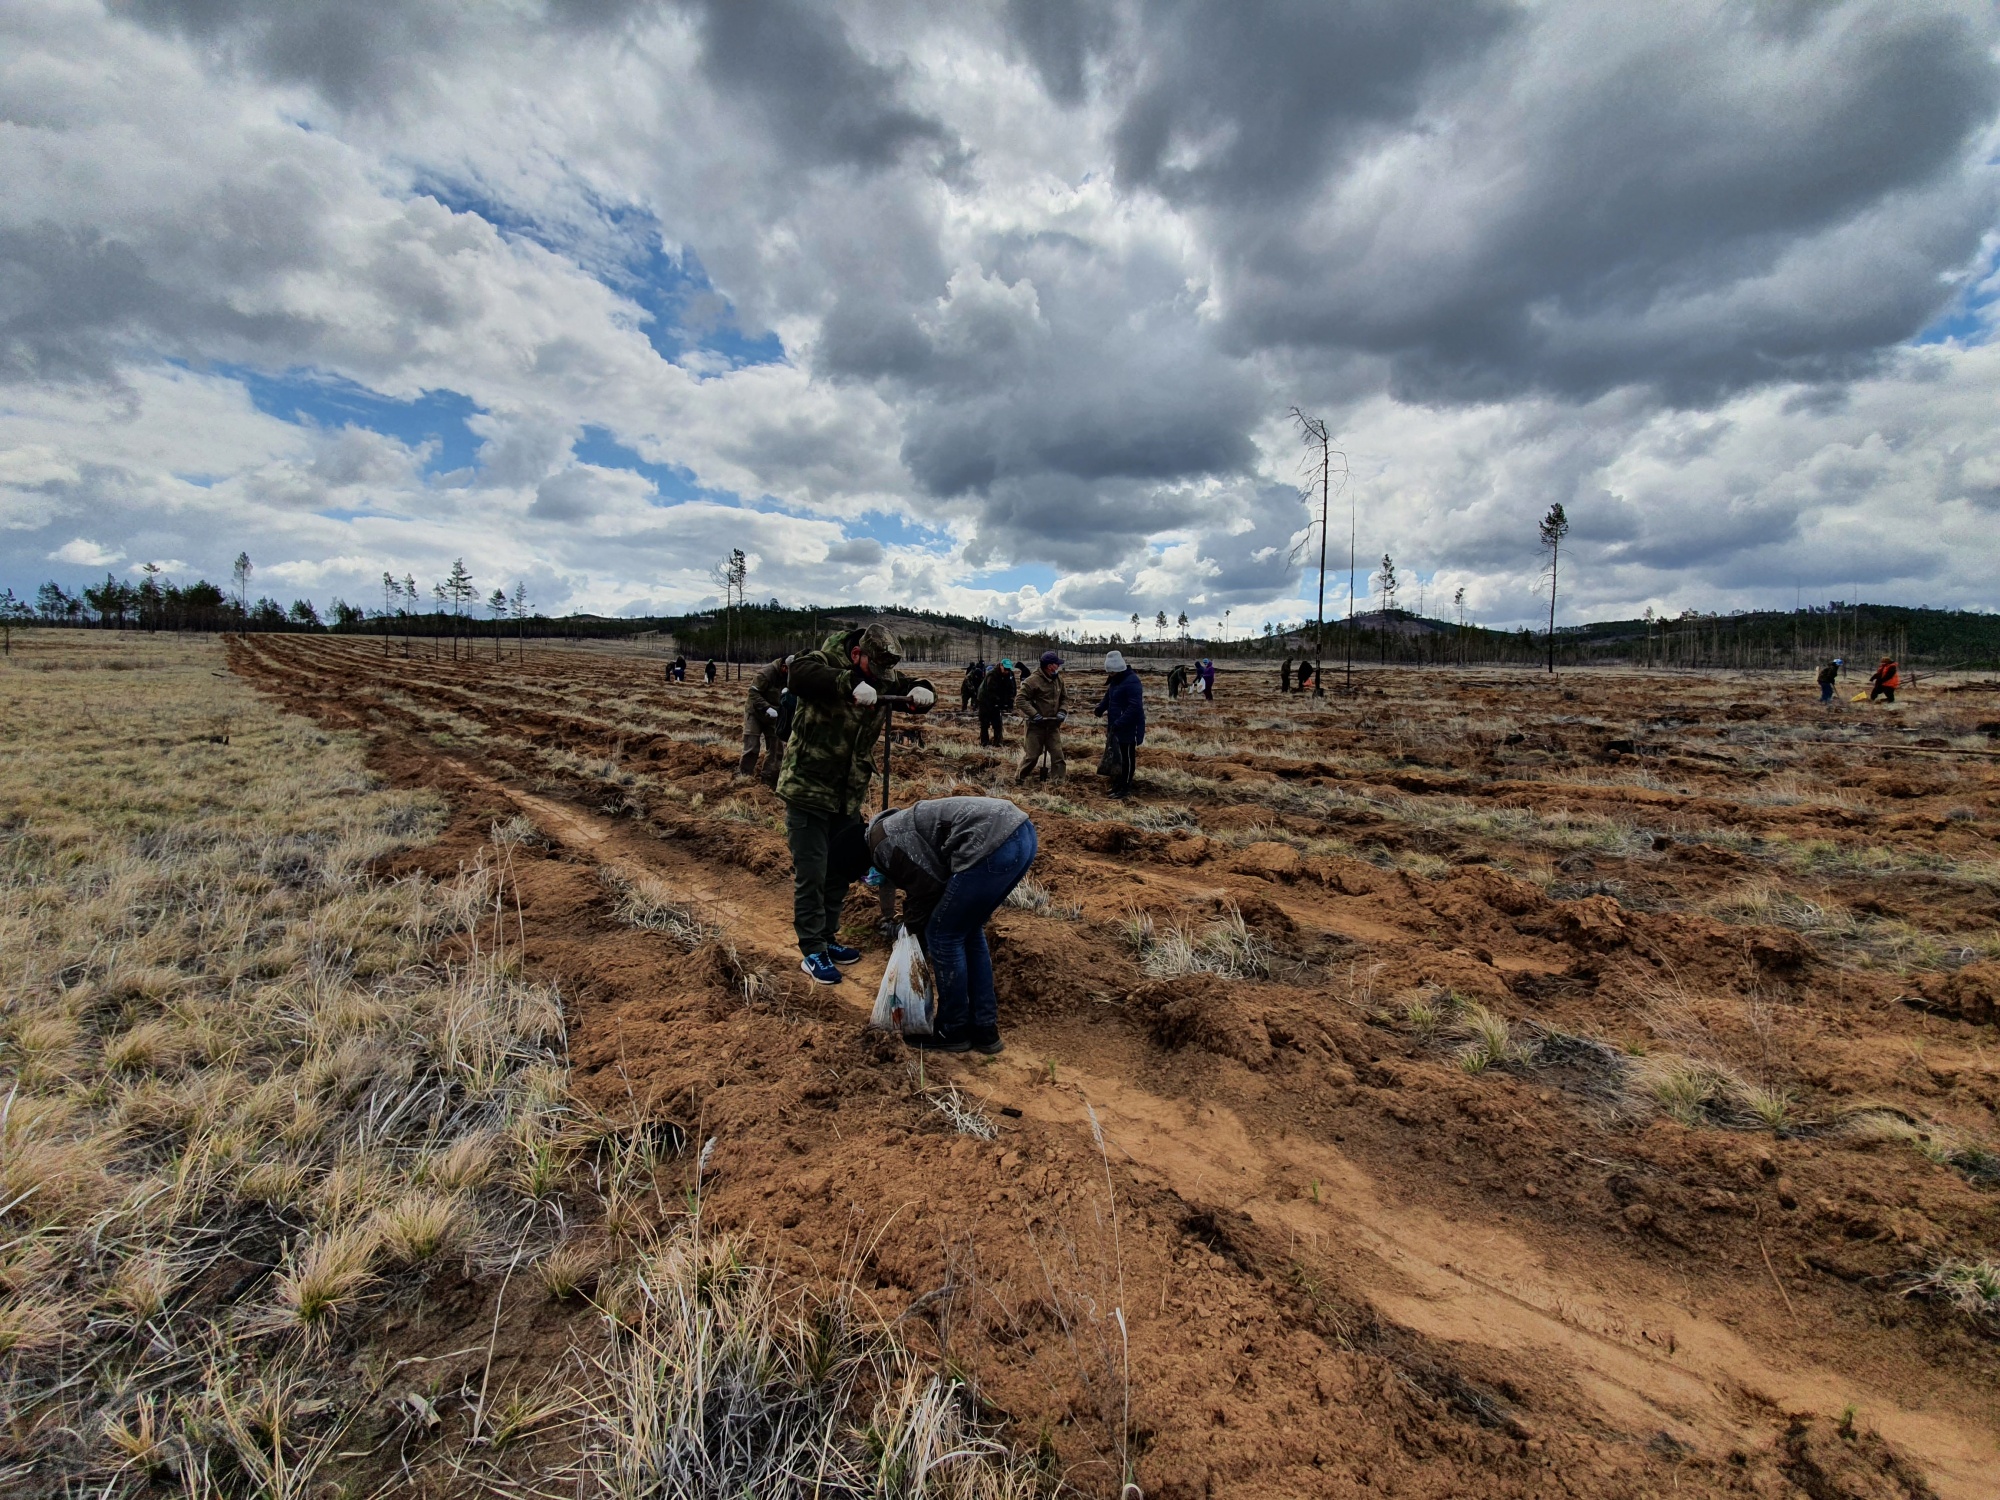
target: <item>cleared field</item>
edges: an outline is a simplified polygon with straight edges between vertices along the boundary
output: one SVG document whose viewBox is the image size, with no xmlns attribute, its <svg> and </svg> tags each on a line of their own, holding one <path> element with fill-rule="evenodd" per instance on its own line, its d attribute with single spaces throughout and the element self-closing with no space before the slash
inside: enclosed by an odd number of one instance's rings
<svg viewBox="0 0 2000 1500">
<path fill-rule="evenodd" d="M 1004 1057 L 918 1065 L 861 1026 L 880 952 L 838 991 L 814 990 L 795 972 L 779 803 L 734 776 L 741 689 L 662 684 L 657 661 L 529 646 L 525 661 L 384 656 L 381 643 L 262 636 L 230 646 L 234 670 L 328 729 L 363 736 L 377 776 L 442 801 L 447 826 L 391 868 L 453 878 L 507 842 L 510 961 L 564 1001 L 573 1110 L 609 1139 L 663 1142 L 646 1193 L 593 1188 L 591 1151 L 566 1134 L 558 1201 L 578 1286 L 615 1311 L 639 1246 L 685 1231 L 697 1182 L 702 1225 L 750 1244 L 786 1283 L 864 1297 L 915 1360 L 961 1373 L 981 1415 L 1048 1480 L 1114 1493 L 1124 1471 L 1156 1495 L 1990 1495 L 2000 1455 L 1993 1030 L 2000 884 L 2000 790 L 1989 739 L 2000 696 L 1975 683 L 1922 685 L 1897 709 L 1821 711 L 1803 686 L 1657 675 L 1365 672 L 1361 698 L 1311 705 L 1278 696 L 1273 675 L 1224 674 L 1215 705 L 1158 700 L 1134 805 L 1111 803 L 1090 776 L 1019 791 L 1043 837 L 1032 889 L 998 917 Z M 459 1301 L 408 1291 L 405 1352 L 432 1358 L 438 1425 L 405 1435 L 411 1463 L 462 1476 L 483 1359 L 516 1386 L 591 1344 L 600 1312 L 559 1301 L 503 1315 L 478 1274 Z M 934 713 L 923 749 L 896 748 L 898 796 L 1011 788 L 1012 755 L 980 750 L 972 723 Z M 1087 727 L 1071 765 L 1095 761 Z"/>
</svg>

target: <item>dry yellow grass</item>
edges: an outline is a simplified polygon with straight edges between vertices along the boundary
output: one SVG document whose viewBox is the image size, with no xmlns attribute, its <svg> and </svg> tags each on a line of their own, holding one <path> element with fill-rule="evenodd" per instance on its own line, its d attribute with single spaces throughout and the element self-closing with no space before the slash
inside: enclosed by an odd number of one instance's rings
<svg viewBox="0 0 2000 1500">
<path fill-rule="evenodd" d="M 539 1208 L 519 1197 L 496 1158 L 512 1137 L 547 1138 L 566 1101 L 559 1004 L 549 991 L 522 981 L 487 929 L 501 882 L 486 863 L 450 885 L 372 875 L 380 857 L 435 836 L 444 811 L 430 796 L 381 788 L 365 768 L 361 744 L 281 714 L 226 672 L 219 643 L 42 632 L 0 672 L 0 1253 L 0 1398 L 14 1442 L 0 1481 L 47 1493 L 121 1490 L 133 1472 L 173 1472 L 188 1495 L 235 1493 L 233 1477 L 268 1472 L 278 1493 L 304 1493 L 344 1417 L 314 1347 L 351 1332 L 374 1298 L 443 1259 L 534 1234 Z M 250 1246 L 280 1262 L 274 1276 L 232 1307 L 204 1271 Z M 271 1434 L 305 1413 L 313 1419 L 297 1443 Z"/>
</svg>

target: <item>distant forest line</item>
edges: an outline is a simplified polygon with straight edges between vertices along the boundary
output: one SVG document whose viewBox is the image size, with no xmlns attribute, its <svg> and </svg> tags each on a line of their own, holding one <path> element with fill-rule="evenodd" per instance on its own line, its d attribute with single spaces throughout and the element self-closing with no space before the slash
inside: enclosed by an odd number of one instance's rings
<svg viewBox="0 0 2000 1500">
<path fill-rule="evenodd" d="M 421 608 L 413 586 L 390 607 L 367 609 L 336 598 L 324 614 L 308 599 L 287 605 L 201 580 L 180 586 L 151 571 L 136 583 L 114 577 L 72 593 L 51 581 L 29 602 L 0 592 L 0 613 L 8 624 L 139 631 L 288 631 L 465 641 L 505 639 L 624 641 L 701 660 L 748 663 L 815 647 L 833 630 L 882 619 L 897 629 L 908 658 L 952 663 L 1036 655 L 1047 649 L 1098 652 L 1118 647 L 1138 656 L 1270 660 L 1313 657 L 1313 627 L 1267 630 L 1234 639 L 1189 632 L 1178 620 L 1156 630 L 1036 632 L 958 613 L 877 606 L 791 607 L 775 602 L 652 617 L 550 616 L 528 609 L 523 590 L 482 599 L 465 585 Z M 1870 665 L 1879 655 L 1930 668 L 2000 668 L 2000 614 L 1835 601 L 1795 610 L 1684 614 L 1558 626 L 1554 658 L 1559 665 L 1622 664 L 1680 669 L 1800 669 L 1835 656 Z M 1547 657 L 1547 631 L 1493 629 L 1392 608 L 1326 623 L 1318 656 L 1328 671 L 1352 658 L 1360 664 L 1532 664 Z"/>
</svg>

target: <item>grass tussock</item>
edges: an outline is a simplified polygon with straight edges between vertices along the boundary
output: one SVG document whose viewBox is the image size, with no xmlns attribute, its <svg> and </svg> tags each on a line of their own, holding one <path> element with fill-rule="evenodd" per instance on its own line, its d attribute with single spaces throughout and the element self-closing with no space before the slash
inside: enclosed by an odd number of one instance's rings
<svg viewBox="0 0 2000 1500">
<path fill-rule="evenodd" d="M 1151 978 L 1168 979 L 1208 973 L 1227 978 L 1257 978 L 1269 975 L 1274 957 L 1269 943 L 1250 930 L 1240 911 L 1232 905 L 1216 920 L 1203 924 L 1177 920 L 1160 928 L 1149 913 L 1134 910 L 1121 924 L 1121 931 L 1137 957 L 1142 971 Z"/>
<path fill-rule="evenodd" d="M 614 912 L 618 920 L 642 929 L 660 933 L 691 950 L 717 935 L 713 926 L 664 887 L 652 883 L 636 884 L 600 867 L 599 880 L 615 898 Z"/>
<path fill-rule="evenodd" d="M 594 1364 L 591 1391 L 582 1398 L 580 1478 L 590 1492 L 626 1497 L 813 1493 L 832 1497 L 933 1496 L 941 1500 L 1009 1500 L 1039 1493 L 1040 1474 L 980 1429 L 968 1388 L 915 1357 L 845 1282 L 829 1294 L 792 1286 L 751 1260 L 741 1240 L 678 1234 L 639 1261 L 607 1316 L 613 1342 Z"/>
<path fill-rule="evenodd" d="M 2000 1264 L 1989 1258 L 1967 1259 L 1947 1258 L 1912 1277 L 1904 1294 L 1949 1306 L 1989 1333 L 2000 1334 Z"/>
</svg>

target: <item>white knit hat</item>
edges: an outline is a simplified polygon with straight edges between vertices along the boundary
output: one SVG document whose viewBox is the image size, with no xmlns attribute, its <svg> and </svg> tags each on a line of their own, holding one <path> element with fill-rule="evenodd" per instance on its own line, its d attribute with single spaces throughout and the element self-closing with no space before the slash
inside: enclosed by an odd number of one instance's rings
<svg viewBox="0 0 2000 1500">
<path fill-rule="evenodd" d="M 1121 652 L 1115 649 L 1107 653 L 1104 659 L 1104 670 L 1107 674 L 1121 672 L 1127 670 L 1127 664 Z"/>
</svg>

